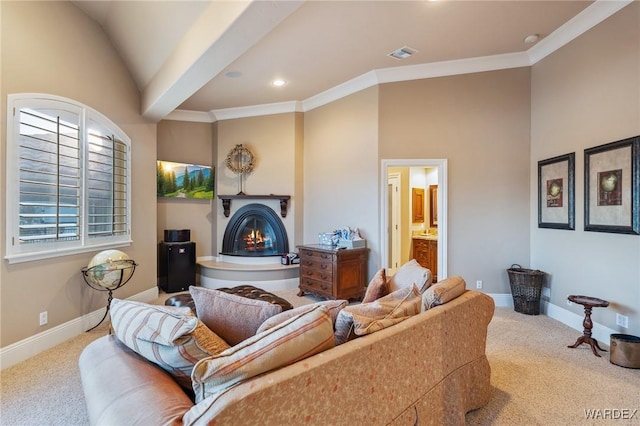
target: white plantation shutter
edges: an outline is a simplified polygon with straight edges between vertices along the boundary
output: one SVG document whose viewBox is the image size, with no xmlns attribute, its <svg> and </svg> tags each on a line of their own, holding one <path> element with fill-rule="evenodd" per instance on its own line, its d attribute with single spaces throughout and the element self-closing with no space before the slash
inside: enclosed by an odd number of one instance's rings
<svg viewBox="0 0 640 426">
<path fill-rule="evenodd" d="M 128 146 L 114 135 L 105 134 L 97 131 L 99 127 L 98 123 L 91 122 L 88 134 L 88 151 L 87 174 L 88 238 L 94 238 L 127 234 L 128 227 L 127 219 L 128 215 L 127 199 L 128 189 L 127 183 L 128 165 Z"/>
<path fill-rule="evenodd" d="M 19 141 L 19 244 L 35 244 L 78 240 L 80 236 L 80 180 L 81 176 L 79 126 L 79 116 L 71 112 L 24 108 L 19 111 L 18 119 L 20 124 Z"/>
<path fill-rule="evenodd" d="M 70 100 L 53 96 L 27 94 L 8 96 L 7 173 L 7 257 L 11 263 L 130 244 L 130 143 L 125 134 L 108 119 L 90 108 Z"/>
</svg>

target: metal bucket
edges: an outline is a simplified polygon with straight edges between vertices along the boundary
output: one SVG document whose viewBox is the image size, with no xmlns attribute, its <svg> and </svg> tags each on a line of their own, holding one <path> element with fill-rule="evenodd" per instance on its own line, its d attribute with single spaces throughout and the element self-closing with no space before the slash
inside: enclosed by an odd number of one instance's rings
<svg viewBox="0 0 640 426">
<path fill-rule="evenodd" d="M 611 334 L 610 339 L 610 362 L 623 367 L 639 369 L 640 367 L 640 337 L 626 334 Z"/>
</svg>

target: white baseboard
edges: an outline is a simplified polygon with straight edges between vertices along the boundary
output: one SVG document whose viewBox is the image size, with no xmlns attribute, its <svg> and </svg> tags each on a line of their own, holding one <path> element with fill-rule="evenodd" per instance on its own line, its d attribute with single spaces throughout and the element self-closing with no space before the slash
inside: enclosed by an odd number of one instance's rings
<svg viewBox="0 0 640 426">
<path fill-rule="evenodd" d="M 87 314 L 7 346 L 0 349 L 0 369 L 5 369 L 29 358 L 43 351 L 51 348 L 67 340 L 77 336 L 94 326 L 101 320 L 105 312 L 104 308 Z M 152 300 L 158 297 L 158 288 L 155 287 L 127 298 L 127 300 L 131 300 L 145 302 Z"/>
<path fill-rule="evenodd" d="M 584 315 L 580 315 L 558 306 L 550 303 L 542 299 L 540 312 L 545 315 L 562 323 L 578 331 L 583 332 L 583 325 Z M 620 332 L 593 321 L 592 336 L 600 343 L 609 346 L 610 342 L 610 335 Z M 493 298 L 497 307 L 514 307 L 512 294 L 487 294 Z M 581 335 L 579 334 L 576 339 Z"/>
</svg>

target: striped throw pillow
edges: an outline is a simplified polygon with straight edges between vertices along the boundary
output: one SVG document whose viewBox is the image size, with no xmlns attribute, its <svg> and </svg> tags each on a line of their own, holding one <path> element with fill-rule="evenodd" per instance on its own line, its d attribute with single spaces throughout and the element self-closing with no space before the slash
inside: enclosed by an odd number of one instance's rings
<svg viewBox="0 0 640 426">
<path fill-rule="evenodd" d="M 293 363 L 333 347 L 334 343 L 333 327 L 327 307 L 319 305 L 267 330 L 249 338 L 235 346 L 209 358 L 198 362 L 193 369 L 192 380 L 196 404 L 213 395 L 218 395 L 233 386 L 245 380 L 255 376 Z"/>
<path fill-rule="evenodd" d="M 339 299 L 337 300 L 330 300 L 318 302 L 312 304 L 300 306 L 296 308 L 290 309 L 282 312 L 267 319 L 261 324 L 256 333 L 259 333 L 267 330 L 295 316 L 312 309 L 319 305 L 326 306 L 333 323 L 335 323 L 336 318 L 340 310 L 348 305 L 348 300 L 343 300 Z"/>
<path fill-rule="evenodd" d="M 336 345 L 342 344 L 354 337 L 372 333 L 393 325 L 421 312 L 422 297 L 417 287 L 414 283 L 411 287 L 402 288 L 372 302 L 348 306 L 339 312 L 335 325 L 335 331 Z"/>
<path fill-rule="evenodd" d="M 114 332 L 120 341 L 140 355 L 159 366 L 171 374 L 179 384 L 187 389 L 192 389 L 191 373 L 195 364 L 200 360 L 221 352 L 229 348 L 228 344 L 205 326 L 191 311 L 188 307 L 178 308 L 174 307 L 153 305 L 139 302 L 113 299 L 110 306 L 111 321 Z"/>
</svg>

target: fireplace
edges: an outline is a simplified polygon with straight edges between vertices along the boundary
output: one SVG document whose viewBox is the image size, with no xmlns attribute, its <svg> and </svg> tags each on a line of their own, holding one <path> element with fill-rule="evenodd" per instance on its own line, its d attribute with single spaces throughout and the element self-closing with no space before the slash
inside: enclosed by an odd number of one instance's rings
<svg viewBox="0 0 640 426">
<path fill-rule="evenodd" d="M 283 223 L 273 209 L 263 204 L 249 204 L 240 208 L 231 218 L 224 232 L 221 255 L 252 257 L 280 256 L 289 251 L 288 237 Z"/>
</svg>

